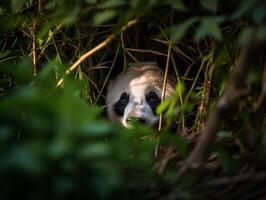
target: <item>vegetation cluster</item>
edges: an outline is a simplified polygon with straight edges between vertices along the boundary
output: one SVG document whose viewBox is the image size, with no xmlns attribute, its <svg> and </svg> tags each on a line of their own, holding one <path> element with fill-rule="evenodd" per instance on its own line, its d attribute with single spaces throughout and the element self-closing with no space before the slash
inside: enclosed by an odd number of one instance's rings
<svg viewBox="0 0 266 200">
<path fill-rule="evenodd" d="M 0 5 L 0 191 L 0 199 L 24 198 L 29 199 L 115 199 L 206 199 L 262 199 L 266 197 L 265 181 L 266 177 L 266 71 L 265 52 L 266 30 L 266 1 L 260 0 L 227 1 L 213 0 L 192 0 L 188 1 L 176 0 L 42 0 L 1 0 Z M 104 104 L 107 85 L 112 78 L 126 69 L 130 62 L 155 61 L 176 83 L 176 93 L 158 107 L 157 112 L 165 115 L 167 125 L 159 131 L 139 125 L 131 129 L 125 129 L 116 124 L 112 124 L 106 117 Z M 174 124 L 175 130 L 168 128 Z"/>
</svg>

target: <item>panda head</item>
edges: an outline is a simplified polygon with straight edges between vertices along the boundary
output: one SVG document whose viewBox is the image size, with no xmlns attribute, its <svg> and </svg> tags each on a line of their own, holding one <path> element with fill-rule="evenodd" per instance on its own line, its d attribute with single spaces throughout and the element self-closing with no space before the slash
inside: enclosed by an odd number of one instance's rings
<svg viewBox="0 0 266 200">
<path fill-rule="evenodd" d="M 124 73 L 119 74 L 117 78 L 111 82 L 107 90 L 106 103 L 108 116 L 111 121 L 117 122 L 121 124 L 127 128 L 131 127 L 134 122 L 144 124 L 152 127 L 156 125 L 159 120 L 159 116 L 156 115 L 156 108 L 161 102 L 161 96 L 163 84 L 163 74 L 159 67 L 155 63 L 147 62 L 146 63 L 134 64 L 130 64 L 128 70 Z M 169 79 L 166 86 L 165 98 L 168 98 L 174 91 L 173 86 Z"/>
</svg>

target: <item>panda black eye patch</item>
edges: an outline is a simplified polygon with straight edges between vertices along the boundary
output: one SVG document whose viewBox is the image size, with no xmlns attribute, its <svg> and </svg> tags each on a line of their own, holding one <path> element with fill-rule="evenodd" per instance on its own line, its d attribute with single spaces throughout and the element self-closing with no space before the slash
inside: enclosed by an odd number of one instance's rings
<svg viewBox="0 0 266 200">
<path fill-rule="evenodd" d="M 129 96 L 128 94 L 124 92 L 124 93 L 121 94 L 120 98 L 114 105 L 114 111 L 118 116 L 122 116 L 124 115 L 124 111 L 129 101 Z"/>
<path fill-rule="evenodd" d="M 147 93 L 146 96 L 146 101 L 151 108 L 154 114 L 157 112 L 155 111 L 157 106 L 160 104 L 161 100 L 159 96 L 154 92 L 151 91 Z"/>
</svg>

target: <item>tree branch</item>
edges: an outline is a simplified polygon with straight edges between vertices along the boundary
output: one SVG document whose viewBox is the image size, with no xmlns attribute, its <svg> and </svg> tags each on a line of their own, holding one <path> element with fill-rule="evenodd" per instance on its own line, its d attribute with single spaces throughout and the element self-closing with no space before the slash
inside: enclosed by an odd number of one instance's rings
<svg viewBox="0 0 266 200">
<path fill-rule="evenodd" d="M 208 151 L 212 143 L 215 139 L 217 133 L 223 120 L 229 115 L 237 105 L 239 99 L 243 96 L 243 92 L 245 88 L 245 83 L 254 58 L 260 47 L 260 43 L 258 42 L 256 38 L 252 38 L 247 44 L 242 47 L 238 60 L 232 73 L 229 81 L 228 86 L 223 95 L 218 102 L 216 106 L 210 113 L 207 120 L 206 127 L 201 131 L 201 135 L 199 140 L 195 148 L 187 160 L 187 164 L 191 167 L 198 167 L 202 165 L 205 159 L 208 155 Z"/>
<path fill-rule="evenodd" d="M 83 55 L 68 69 L 66 71 L 65 75 L 67 75 L 73 71 L 75 69 L 83 62 L 89 57 L 96 53 L 97 52 L 102 49 L 110 43 L 114 39 L 116 35 L 122 32 L 123 32 L 129 28 L 133 26 L 138 22 L 139 18 L 139 17 L 137 18 L 132 20 L 128 22 L 127 23 L 127 24 L 120 29 L 121 30 L 110 35 L 103 41 L 92 49 L 87 52 Z M 57 83 L 56 87 L 58 87 L 63 83 L 64 79 L 64 77 L 62 77 Z"/>
</svg>

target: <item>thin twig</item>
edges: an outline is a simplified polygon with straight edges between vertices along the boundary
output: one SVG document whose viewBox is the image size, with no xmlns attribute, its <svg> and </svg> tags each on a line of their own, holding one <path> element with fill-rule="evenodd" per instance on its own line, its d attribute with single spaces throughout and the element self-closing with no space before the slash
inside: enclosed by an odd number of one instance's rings
<svg viewBox="0 0 266 200">
<path fill-rule="evenodd" d="M 110 76 L 112 71 L 114 67 L 115 62 L 117 58 L 120 47 L 120 42 L 117 47 L 116 54 L 115 53 L 114 61 L 113 61 L 108 73 L 101 88 L 97 97 L 96 98 L 95 103 L 97 103 L 101 95 L 104 95 L 102 94 L 105 87 L 107 83 L 107 81 L 109 77 Z"/>
<path fill-rule="evenodd" d="M 37 76 L 37 71 L 36 60 L 37 56 L 36 47 L 36 19 L 34 15 L 33 18 L 33 22 L 31 34 L 32 40 L 32 55 L 33 71 L 33 75 L 36 76 Z M 42 12 L 41 11 L 42 5 L 42 1 L 40 0 L 38 0 L 38 13 Z"/>
<path fill-rule="evenodd" d="M 79 58 L 70 68 L 66 70 L 65 75 L 67 75 L 71 73 L 74 70 L 83 62 L 88 58 L 97 52 L 102 49 L 106 46 L 111 42 L 112 42 L 116 35 L 122 32 L 123 32 L 129 28 L 133 26 L 137 23 L 139 18 L 137 18 L 130 21 L 124 26 L 121 29 L 121 30 L 108 36 L 106 39 L 92 49 L 90 50 Z M 64 77 L 62 77 L 57 83 L 56 87 L 58 87 L 63 83 L 64 79 Z"/>
<path fill-rule="evenodd" d="M 169 64 L 171 56 L 170 57 L 172 45 L 171 38 L 170 40 L 168 50 L 166 65 L 164 74 L 164 78 L 162 92 L 161 102 L 162 104 L 165 98 L 165 94 L 166 90 L 167 79 L 169 68 Z M 159 122 L 158 131 L 161 131 L 162 127 L 163 116 L 161 112 Z"/>
<path fill-rule="evenodd" d="M 36 27 L 36 20 L 37 19 L 33 18 L 32 33 L 31 31 L 32 39 L 32 55 L 33 71 L 33 75 L 35 76 L 37 75 L 36 62 L 36 29 L 35 31 Z"/>
<path fill-rule="evenodd" d="M 38 12 L 41 12 L 42 10 L 42 0 L 38 0 Z"/>
<path fill-rule="evenodd" d="M 166 54 L 156 51 L 148 49 L 139 49 L 129 48 L 125 48 L 129 51 L 138 52 L 145 53 L 149 53 L 161 56 L 167 57 L 167 54 Z"/>
<path fill-rule="evenodd" d="M 169 64 L 171 56 L 171 50 L 172 46 L 171 39 L 170 40 L 168 50 L 168 52 L 166 64 L 164 74 L 164 78 L 162 91 L 161 98 L 161 102 L 162 104 L 165 98 L 165 94 L 166 90 L 167 79 L 169 68 Z M 159 149 L 159 144 L 161 135 L 159 135 L 157 139 L 154 155 L 156 157 L 157 157 Z M 163 114 L 161 112 L 159 120 L 158 131 L 161 131 L 162 127 L 163 118 Z"/>
</svg>

